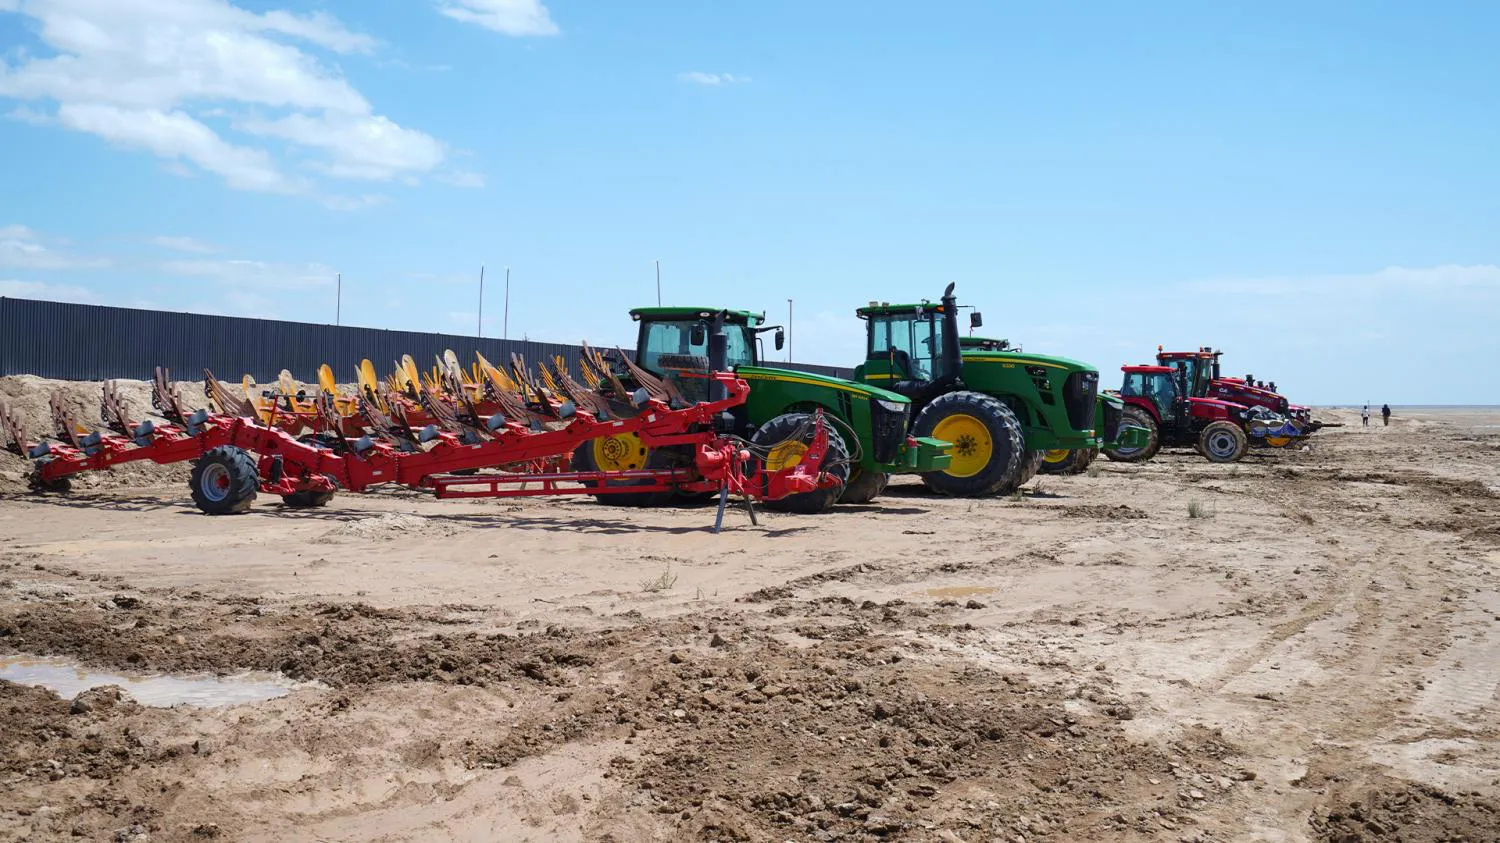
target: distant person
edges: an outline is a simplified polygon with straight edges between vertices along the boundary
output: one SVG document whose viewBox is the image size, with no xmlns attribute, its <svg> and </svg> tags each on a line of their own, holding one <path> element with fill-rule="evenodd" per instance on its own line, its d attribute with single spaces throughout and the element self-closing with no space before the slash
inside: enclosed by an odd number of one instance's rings
<svg viewBox="0 0 1500 843">
<path fill-rule="evenodd" d="M 1381 411 L 1383 419 L 1384 426 L 1389 426 L 1389 423 L 1392 411 L 1388 404 L 1383 404 Z"/>
<path fill-rule="evenodd" d="M 1362 409 L 1361 413 L 1362 423 L 1364 427 L 1368 427 L 1369 417 L 1370 414 L 1368 405 L 1365 405 Z"/>
</svg>

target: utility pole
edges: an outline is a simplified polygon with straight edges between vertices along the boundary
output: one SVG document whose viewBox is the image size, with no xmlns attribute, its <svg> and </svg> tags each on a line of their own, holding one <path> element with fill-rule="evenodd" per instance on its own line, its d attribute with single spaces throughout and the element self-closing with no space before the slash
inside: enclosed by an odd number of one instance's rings
<svg viewBox="0 0 1500 843">
<path fill-rule="evenodd" d="M 788 316 L 787 339 L 787 362 L 791 362 L 792 358 L 792 335 L 793 313 L 793 299 L 788 298 Z"/>
<path fill-rule="evenodd" d="M 337 280 L 336 305 L 336 326 L 341 325 L 341 290 L 342 288 L 341 273 L 337 273 Z"/>
<path fill-rule="evenodd" d="M 507 265 L 505 269 L 505 284 L 504 307 L 503 325 L 502 330 L 503 339 L 508 339 L 508 318 L 510 282 L 510 269 Z"/>
<path fill-rule="evenodd" d="M 658 307 L 660 307 L 662 302 L 661 297 L 661 283 L 660 262 L 659 258 L 655 261 L 656 273 L 657 301 Z"/>
<path fill-rule="evenodd" d="M 479 279 L 479 294 L 478 315 L 476 336 L 482 339 L 482 320 L 483 314 L 484 280 L 485 268 L 482 264 Z"/>
</svg>

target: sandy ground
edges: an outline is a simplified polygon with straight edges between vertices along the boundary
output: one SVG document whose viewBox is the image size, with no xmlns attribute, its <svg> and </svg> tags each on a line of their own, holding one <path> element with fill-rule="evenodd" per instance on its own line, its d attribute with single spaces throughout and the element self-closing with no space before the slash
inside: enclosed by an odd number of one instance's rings
<svg viewBox="0 0 1500 843">
<path fill-rule="evenodd" d="M 1355 413 L 1335 412 L 1351 427 L 1323 431 L 1310 452 L 1257 452 L 1239 465 L 1216 466 L 1183 451 L 1138 466 L 1103 462 L 1095 475 L 1038 479 L 1021 499 L 948 500 L 902 479 L 879 502 L 813 518 L 764 513 L 759 528 L 735 511 L 725 534 L 711 535 L 712 509 L 623 510 L 580 500 L 437 502 L 406 491 L 338 498 L 328 509 L 294 513 L 265 500 L 244 517 L 201 517 L 171 473 L 106 480 L 66 497 L 0 496 L 0 652 L 66 656 L 114 672 L 271 670 L 320 684 L 272 701 L 221 708 L 148 708 L 97 690 L 81 702 L 0 681 L 0 838 L 134 840 L 1081 840 L 1500 840 L 1500 414 L 1427 412 L 1362 431 Z"/>
</svg>

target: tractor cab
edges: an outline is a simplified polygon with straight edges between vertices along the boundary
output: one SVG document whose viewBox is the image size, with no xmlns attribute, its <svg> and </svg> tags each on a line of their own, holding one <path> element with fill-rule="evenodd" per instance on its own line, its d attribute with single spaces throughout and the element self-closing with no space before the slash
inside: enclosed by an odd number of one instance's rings
<svg viewBox="0 0 1500 843">
<path fill-rule="evenodd" d="M 757 366 L 760 359 L 760 334 L 774 330 L 775 349 L 784 348 L 785 336 L 781 326 L 763 326 L 764 314 L 749 311 L 683 307 L 649 307 L 630 310 L 631 318 L 640 323 L 636 353 L 636 364 L 657 375 L 665 374 L 660 361 L 663 355 L 690 355 L 708 357 L 717 366 L 729 371 L 741 366 Z M 711 359 L 717 356 L 711 352 L 710 337 L 721 333 L 725 339 L 723 361 Z"/>
<path fill-rule="evenodd" d="M 1186 352 L 1164 352 L 1158 345 L 1157 363 L 1159 367 L 1168 367 L 1181 370 L 1185 368 L 1190 397 L 1209 397 L 1211 383 L 1220 377 L 1220 359 L 1223 350 L 1216 351 L 1208 347 L 1202 347 L 1196 351 Z"/>
<path fill-rule="evenodd" d="M 1187 397 L 1181 387 L 1191 378 L 1184 365 L 1182 369 L 1166 366 L 1139 365 L 1122 367 L 1125 374 L 1120 394 L 1125 403 L 1146 408 L 1165 426 L 1174 426 L 1186 420 Z"/>
<path fill-rule="evenodd" d="M 915 410 L 919 410 L 934 398 L 949 391 L 959 382 L 963 363 L 957 319 L 957 304 L 951 283 L 938 304 L 925 300 L 918 304 L 893 304 L 872 302 L 855 313 L 867 323 L 867 353 L 865 361 L 857 370 L 856 379 L 881 385 L 911 399 Z M 975 328 L 982 324 L 982 317 L 976 313 L 970 316 Z"/>
</svg>

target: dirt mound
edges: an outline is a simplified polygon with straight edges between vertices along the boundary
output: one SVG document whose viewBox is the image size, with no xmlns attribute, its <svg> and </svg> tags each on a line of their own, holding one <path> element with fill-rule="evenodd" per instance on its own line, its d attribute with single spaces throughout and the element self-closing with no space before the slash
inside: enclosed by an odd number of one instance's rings
<svg viewBox="0 0 1500 843">
<path fill-rule="evenodd" d="M 1363 843 L 1367 841 L 1399 840 L 1408 843 L 1449 843 L 1453 841 L 1500 841 L 1500 805 L 1475 794 L 1454 795 L 1426 785 L 1405 783 L 1392 780 L 1341 803 L 1316 809 L 1309 820 L 1319 840 L 1335 843 Z"/>
<path fill-rule="evenodd" d="M 1234 771 L 1220 759 L 1229 749 L 1207 732 L 1168 753 L 1130 742 L 1112 717 L 1078 707 L 1065 708 L 1060 691 L 985 669 L 936 665 L 907 659 L 876 637 L 858 645 L 823 645 L 809 651 L 759 636 L 743 641 L 670 654 L 656 671 L 645 714 L 654 734 L 641 762 L 618 761 L 635 785 L 650 793 L 657 812 L 672 817 L 677 836 L 714 840 L 741 840 L 950 835 L 1013 838 L 1087 839 L 1173 828 L 1230 786 Z"/>
</svg>

